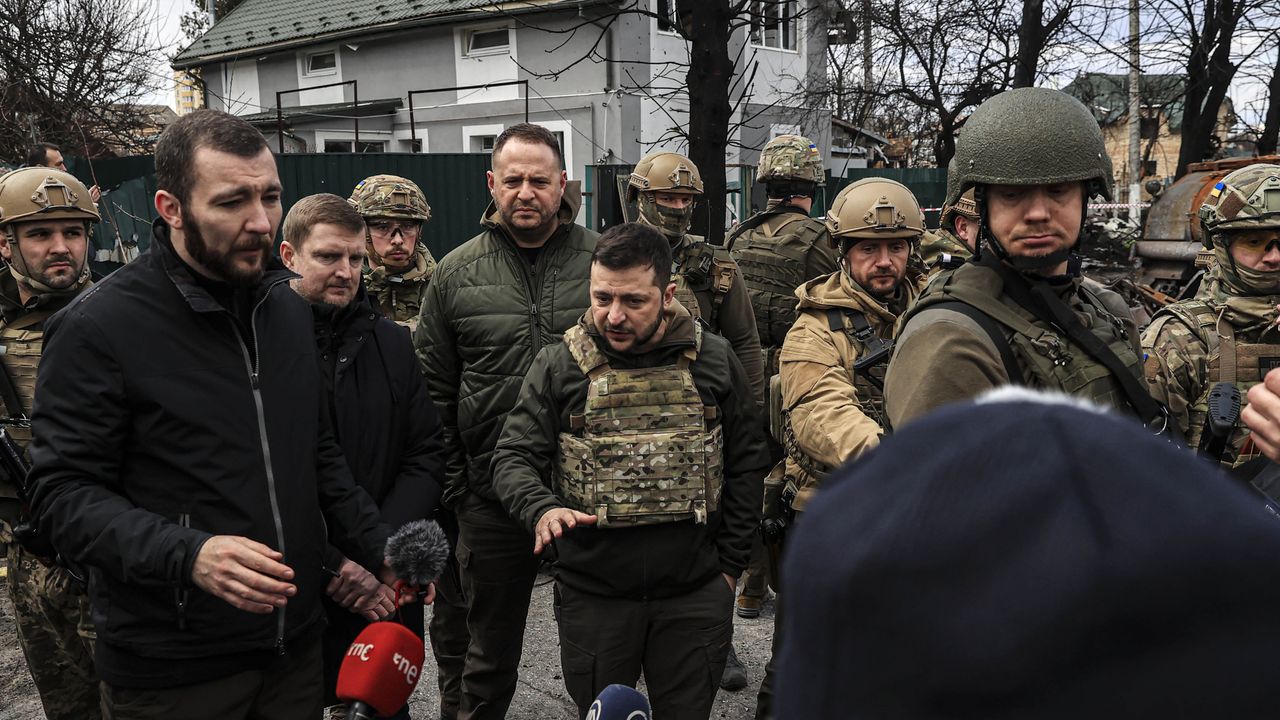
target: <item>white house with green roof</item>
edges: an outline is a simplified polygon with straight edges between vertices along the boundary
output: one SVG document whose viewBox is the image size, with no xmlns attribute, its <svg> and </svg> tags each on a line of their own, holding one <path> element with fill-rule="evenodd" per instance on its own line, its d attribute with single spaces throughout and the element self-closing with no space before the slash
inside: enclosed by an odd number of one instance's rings
<svg viewBox="0 0 1280 720">
<path fill-rule="evenodd" d="M 570 179 L 582 179 L 587 164 L 634 163 L 650 149 L 681 149 L 670 128 L 688 122 L 683 63 L 688 60 L 688 41 L 675 30 L 675 0 L 647 0 L 649 13 L 615 13 L 632 2 L 592 0 L 540 0 L 500 3 L 466 0 L 246 0 L 172 60 L 175 70 L 198 70 L 204 82 L 206 106 L 242 115 L 263 130 L 274 148 L 290 152 L 485 152 L 505 127 L 528 118 L 562 137 Z M 738 127 L 727 163 L 754 163 L 761 145 L 776 134 L 801 131 L 824 144 L 830 135 L 830 114 L 796 107 L 799 87 L 825 72 L 826 29 L 818 14 L 805 11 L 815 0 L 776 0 L 762 4 L 766 18 L 737 31 L 730 55 L 738 58 L 739 76 L 754 76 L 750 95 L 737 106 Z M 673 97 L 662 97 L 664 88 L 675 90 Z"/>
</svg>

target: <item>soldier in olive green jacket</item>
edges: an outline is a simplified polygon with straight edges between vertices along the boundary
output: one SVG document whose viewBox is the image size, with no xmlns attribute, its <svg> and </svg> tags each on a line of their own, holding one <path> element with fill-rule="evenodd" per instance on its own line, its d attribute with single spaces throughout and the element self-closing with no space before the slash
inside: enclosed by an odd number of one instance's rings
<svg viewBox="0 0 1280 720">
<path fill-rule="evenodd" d="M 975 110 L 958 142 L 956 157 L 961 192 L 973 187 L 981 220 L 977 258 L 935 279 L 915 305 L 903 316 L 885 384 L 886 413 L 894 429 L 945 404 L 970 399 L 995 386 L 1016 384 L 1056 390 L 1104 405 L 1125 409 L 1156 430 L 1167 427 L 1167 415 L 1145 390 L 1136 329 L 1128 308 L 1117 295 L 1081 279 L 1076 251 L 1089 196 L 1111 196 L 1112 178 L 1101 131 L 1089 109 L 1066 93 L 1042 88 L 1021 88 L 997 95 Z"/>
<path fill-rule="evenodd" d="M 710 715 L 732 635 L 731 613 L 734 581 L 746 563 L 760 511 L 761 481 L 768 461 L 742 369 L 726 340 L 710 332 L 676 300 L 667 240 L 649 226 L 631 223 L 612 227 L 599 239 L 591 273 L 592 307 L 559 343 L 542 348 L 527 376 L 494 454 L 494 487 L 508 512 L 535 535 L 534 553 L 552 546 L 564 682 L 582 718 L 604 687 L 617 682 L 634 686 L 643 670 L 655 717 L 705 718 Z"/>
<path fill-rule="evenodd" d="M 490 468 L 494 446 L 532 360 L 543 347 L 557 343 L 588 307 L 589 260 L 597 234 L 573 223 L 576 210 L 563 194 L 567 180 L 556 138 L 543 128 L 522 123 L 510 127 L 496 139 L 489 185 L 494 201 L 482 219 L 483 231 L 442 259 L 428 288 L 414 340 L 431 396 L 441 414 L 446 452 L 446 487 L 443 503 L 456 514 L 460 530 L 456 553 L 469 606 L 463 609 L 470 635 L 458 709 L 459 718 L 502 718 L 515 692 L 527 610 L 538 565 L 530 550 L 532 540 L 526 529 L 514 523 L 496 500 Z M 454 679 L 448 670 L 442 669 L 442 687 Z M 438 626 L 432 617 L 433 647 Z"/>
</svg>

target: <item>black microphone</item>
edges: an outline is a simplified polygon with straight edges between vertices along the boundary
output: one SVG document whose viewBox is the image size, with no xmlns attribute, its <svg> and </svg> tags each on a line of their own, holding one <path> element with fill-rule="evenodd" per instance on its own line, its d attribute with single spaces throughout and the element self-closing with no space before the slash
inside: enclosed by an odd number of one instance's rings
<svg viewBox="0 0 1280 720">
<path fill-rule="evenodd" d="M 417 520 L 406 524 L 394 532 L 386 541 L 385 554 L 387 564 L 399 579 L 416 588 L 423 590 L 432 582 L 438 579 L 446 565 L 450 551 L 448 539 L 439 524 L 432 520 Z"/>
</svg>

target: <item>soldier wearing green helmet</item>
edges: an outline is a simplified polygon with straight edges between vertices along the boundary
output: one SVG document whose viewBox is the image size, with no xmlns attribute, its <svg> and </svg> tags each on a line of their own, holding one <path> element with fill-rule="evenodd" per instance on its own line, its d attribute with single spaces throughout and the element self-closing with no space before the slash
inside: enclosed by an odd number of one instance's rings
<svg viewBox="0 0 1280 720">
<path fill-rule="evenodd" d="M 794 290 L 803 283 L 838 270 L 834 249 L 822 220 L 810 216 L 815 190 L 826 179 L 822 159 L 815 144 L 807 138 L 796 135 L 781 135 L 769 141 L 762 150 L 755 180 L 765 186 L 768 196 L 766 207 L 735 227 L 728 235 L 726 246 L 741 271 L 750 296 L 763 353 L 766 379 L 778 373 L 778 352 L 797 315 Z M 750 564 L 744 577 L 736 611 L 741 618 L 759 617 L 769 582 L 765 547 L 757 537 Z M 773 464 L 782 460 L 782 445 L 767 435 Z"/>
<path fill-rule="evenodd" d="M 1089 198 L 1099 195 L 1110 199 L 1113 182 L 1100 127 L 1086 106 L 1064 93 L 1046 88 L 1020 88 L 996 95 L 973 111 L 957 141 L 955 159 L 959 194 L 972 189 L 981 221 L 973 260 L 935 280 L 899 322 L 899 336 L 885 382 L 886 413 L 894 428 L 944 405 L 969 399 L 991 388 L 1011 384 L 1050 389 L 1130 412 L 1158 433 L 1169 429 L 1168 412 L 1151 397 L 1144 383 L 1138 335 L 1130 311 L 1119 296 L 1081 278 L 1077 252 Z"/>
<path fill-rule="evenodd" d="M 91 227 L 101 220 L 86 187 L 73 176 L 61 170 L 31 166 L 0 176 L 0 252 L 7 264 L 0 278 L 0 344 L 3 348 L 0 384 L 9 384 L 14 393 L 4 393 L 5 430 L 23 450 L 31 438 L 29 422 L 46 320 L 91 285 L 88 258 Z M 53 561 L 51 550 L 22 529 L 31 526 L 15 489 L 0 479 L 0 543 L 7 546 L 8 583 L 20 644 L 48 718 L 100 718 L 98 681 L 93 662 L 95 635 L 86 588 L 66 567 Z"/>
<path fill-rule="evenodd" d="M 1216 268 L 1204 293 L 1162 308 L 1143 334 L 1142 342 L 1147 354 L 1145 369 L 1152 395 L 1169 406 L 1173 422 L 1183 431 L 1190 447 L 1201 447 L 1226 467 L 1239 467 L 1260 453 L 1250 438 L 1250 429 L 1240 422 L 1216 443 L 1205 437 L 1209 395 L 1219 382 L 1231 382 L 1245 396 L 1277 363 L 1280 353 L 1277 307 L 1280 302 L 1280 165 L 1257 163 L 1231 172 L 1215 185 L 1198 211 L 1203 244 L 1214 253 Z M 1268 488 L 1271 496 L 1280 498 L 1280 488 Z"/>
<path fill-rule="evenodd" d="M 437 264 L 422 239 L 422 229 L 431 216 L 431 210 L 419 186 L 404 177 L 382 174 L 368 177 L 356 185 L 348 201 L 365 217 L 368 259 L 364 271 L 364 279 L 367 291 L 386 316 L 412 330 L 416 326 L 422 299 Z"/>
<path fill-rule="evenodd" d="M 979 217 L 972 187 L 961 193 L 959 186 L 959 175 L 954 159 L 948 165 L 947 184 L 947 194 L 941 214 L 939 228 L 933 231 L 926 231 L 921 242 L 920 255 L 931 277 L 946 269 L 954 269 L 972 257 L 976 243 Z"/>
</svg>

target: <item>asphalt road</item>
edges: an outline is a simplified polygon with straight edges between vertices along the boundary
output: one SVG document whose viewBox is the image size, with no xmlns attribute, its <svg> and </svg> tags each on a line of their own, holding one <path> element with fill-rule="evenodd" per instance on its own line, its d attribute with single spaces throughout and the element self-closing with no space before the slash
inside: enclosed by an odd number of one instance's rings
<svg viewBox="0 0 1280 720">
<path fill-rule="evenodd" d="M 577 718 L 574 708 L 564 688 L 560 668 L 558 643 L 551 607 L 551 584 L 548 577 L 540 576 L 530 609 L 518 689 L 508 718 L 512 720 L 543 720 L 549 718 Z M 773 603 L 768 602 L 760 618 L 749 620 L 735 618 L 735 647 L 748 672 L 748 689 L 732 693 L 720 690 L 712 717 L 735 720 L 749 720 L 754 714 L 755 696 L 769 652 L 773 621 Z M 6 591 L 0 601 L 0 720 L 38 720 L 44 716 L 17 641 L 11 605 Z M 410 701 L 412 716 L 418 720 L 430 720 L 438 717 L 439 705 L 434 663 L 428 651 L 422 680 Z"/>
</svg>

